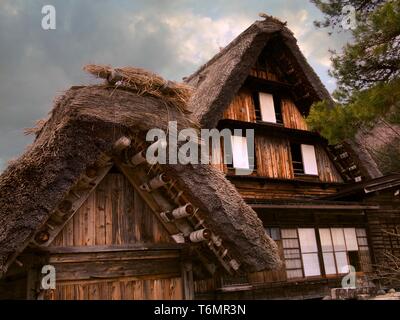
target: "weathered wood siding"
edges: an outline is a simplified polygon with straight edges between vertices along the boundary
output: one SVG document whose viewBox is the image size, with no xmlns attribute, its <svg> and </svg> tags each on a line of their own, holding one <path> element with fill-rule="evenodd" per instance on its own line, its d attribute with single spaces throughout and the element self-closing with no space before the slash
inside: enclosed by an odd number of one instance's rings
<svg viewBox="0 0 400 320">
<path fill-rule="evenodd" d="M 257 175 L 272 178 L 293 179 L 294 177 L 293 169 L 291 161 L 289 140 L 279 138 L 262 136 L 255 136 L 255 148 L 257 163 Z"/>
<path fill-rule="evenodd" d="M 241 194 L 246 200 L 279 199 L 311 199 L 331 195 L 337 192 L 339 188 L 335 186 L 324 187 L 320 185 L 316 184 L 290 183 L 290 181 L 286 182 L 280 181 L 275 183 L 271 181 L 266 183 L 258 181 L 242 179 L 241 180 L 233 178 L 232 181 Z"/>
<path fill-rule="evenodd" d="M 134 189 L 126 178 L 121 174 L 108 174 L 99 185 L 52 243 L 51 246 L 62 246 L 66 247 L 79 246 L 118 245 L 139 243 L 173 243 L 173 241 L 151 210 Z"/>
<path fill-rule="evenodd" d="M 308 127 L 304 117 L 303 117 L 298 109 L 292 100 L 288 98 L 283 98 L 281 102 L 281 106 L 283 121 L 285 127 L 295 129 L 308 131 Z"/>
<path fill-rule="evenodd" d="M 256 120 L 254 101 L 250 90 L 241 89 L 235 97 L 225 112 L 223 118 L 228 119 L 243 121 L 250 122 L 255 122 Z"/>
<path fill-rule="evenodd" d="M 242 88 L 239 92 L 234 98 L 230 105 L 226 110 L 223 115 L 223 119 L 235 120 L 249 122 L 256 122 L 256 117 L 255 108 L 252 91 L 248 89 Z M 308 127 L 304 118 L 294 103 L 290 98 L 283 98 L 281 101 L 281 106 L 283 119 L 283 123 L 284 127 L 293 129 L 304 130 L 308 130 Z"/>
<path fill-rule="evenodd" d="M 279 81 L 278 76 L 272 72 L 271 71 L 263 70 L 259 68 L 252 68 L 252 70 L 250 72 L 250 76 L 251 76 L 262 79 L 272 81 Z"/>
<path fill-rule="evenodd" d="M 57 285 L 56 290 L 49 293 L 46 299 L 51 300 L 179 300 L 183 299 L 182 282 L 182 278 L 171 278 L 169 279 L 131 280 L 127 279 L 90 282 L 66 284 L 61 284 Z"/>
<path fill-rule="evenodd" d="M 343 182 L 343 179 L 332 162 L 324 148 L 320 145 L 315 145 L 315 150 L 316 156 L 319 175 L 319 179 L 324 182 Z"/>
<path fill-rule="evenodd" d="M 126 249 L 121 251 L 79 252 L 52 253 L 48 262 L 57 269 L 57 285 L 55 291 L 46 293 L 46 299 L 55 300 L 111 300 L 176 299 L 183 299 L 183 282 L 181 275 L 180 252 L 176 250 L 161 249 L 143 250 L 139 248 Z"/>
<path fill-rule="evenodd" d="M 125 177 L 119 173 L 110 173 L 103 180 L 51 244 L 50 249 L 49 264 L 54 265 L 56 269 L 56 289 L 52 291 L 46 291 L 45 299 L 54 300 L 121 300 L 184 299 L 181 257 L 181 251 L 173 249 L 175 243 L 151 210 Z"/>
</svg>

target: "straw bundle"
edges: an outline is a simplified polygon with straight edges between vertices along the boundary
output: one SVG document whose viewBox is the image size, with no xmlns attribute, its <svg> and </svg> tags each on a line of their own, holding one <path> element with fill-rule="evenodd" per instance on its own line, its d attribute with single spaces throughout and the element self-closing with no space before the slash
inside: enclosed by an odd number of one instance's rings
<svg viewBox="0 0 400 320">
<path fill-rule="evenodd" d="M 143 69 L 131 67 L 113 68 L 111 66 L 90 64 L 84 67 L 83 70 L 99 78 L 105 79 L 108 84 L 133 90 L 140 95 L 149 95 L 163 100 L 169 104 L 176 107 L 181 111 L 185 113 L 189 113 L 187 110 L 186 105 L 191 95 L 192 91 L 191 87 L 187 85 L 165 80 L 159 76 Z"/>
</svg>

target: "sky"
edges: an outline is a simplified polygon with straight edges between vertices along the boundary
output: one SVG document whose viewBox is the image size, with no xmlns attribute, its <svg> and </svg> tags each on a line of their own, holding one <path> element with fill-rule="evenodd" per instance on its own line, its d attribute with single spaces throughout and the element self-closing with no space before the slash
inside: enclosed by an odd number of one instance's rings
<svg viewBox="0 0 400 320">
<path fill-rule="evenodd" d="M 90 63 L 142 67 L 157 73 L 168 79 L 178 81 L 193 72 L 259 18 L 258 13 L 264 12 L 288 22 L 288 27 L 293 31 L 304 54 L 330 92 L 335 89 L 335 81 L 328 76 L 330 61 L 329 49 L 340 49 L 347 40 L 345 34 L 334 34 L 330 38 L 326 30 L 314 28 L 313 21 L 323 18 L 318 9 L 307 0 L 108 0 L 0 0 L 0 173 L 7 165 L 8 161 L 15 159 L 22 154 L 33 138 L 24 134 L 24 129 L 35 126 L 37 120 L 45 118 L 51 109 L 55 97 L 60 95 L 72 85 L 88 84 L 97 82 L 81 70 L 83 66 Z M 53 5 L 56 10 L 56 30 L 42 30 L 42 7 L 46 5 Z"/>
</svg>

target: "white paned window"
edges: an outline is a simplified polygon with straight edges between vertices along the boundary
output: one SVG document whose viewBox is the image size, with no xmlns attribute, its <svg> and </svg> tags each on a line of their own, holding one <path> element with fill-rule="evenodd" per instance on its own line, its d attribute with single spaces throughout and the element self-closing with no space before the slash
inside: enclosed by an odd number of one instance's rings
<svg viewBox="0 0 400 320">
<path fill-rule="evenodd" d="M 332 230 L 331 228 L 333 243 L 335 252 L 336 251 L 345 251 L 346 249 L 345 240 L 343 230 L 342 228 L 333 228 Z"/>
<path fill-rule="evenodd" d="M 286 270 L 287 278 L 290 279 L 303 278 L 303 272 L 301 256 L 300 251 L 300 246 L 297 231 L 297 229 L 281 229 L 281 233 L 283 248 Z"/>
<path fill-rule="evenodd" d="M 318 248 L 315 233 L 315 229 L 311 228 L 303 228 L 298 230 L 299 238 L 304 270 L 304 275 L 307 277 L 316 276 L 320 275 L 320 269 L 318 255 Z"/>
<path fill-rule="evenodd" d="M 261 114 L 262 121 L 267 122 L 277 123 L 276 117 L 276 113 L 274 103 L 273 95 L 268 93 L 264 93 L 260 92 L 259 95 Z"/>
<path fill-rule="evenodd" d="M 333 252 L 324 252 L 323 255 L 324 264 L 325 270 L 325 274 L 330 275 L 336 275 L 337 273 L 335 260 Z"/>
<path fill-rule="evenodd" d="M 319 229 L 320 238 L 321 242 L 322 251 L 325 252 L 331 252 L 333 251 L 333 247 L 330 229 Z"/>
<path fill-rule="evenodd" d="M 317 276 L 321 274 L 320 271 L 319 261 L 318 257 L 318 253 L 309 253 L 307 254 L 302 254 L 304 269 L 304 273 L 306 277 Z"/>
<path fill-rule="evenodd" d="M 316 158 L 315 147 L 312 145 L 308 145 L 302 144 L 301 147 L 303 162 L 304 169 L 304 173 L 310 175 L 318 175 L 318 168 Z"/>
<path fill-rule="evenodd" d="M 351 265 L 358 271 L 369 271 L 370 267 L 370 261 L 366 237 L 366 233 L 364 229 L 348 228 L 335 228 L 329 229 L 328 228 L 319 230 L 325 270 L 326 275 L 340 274 L 349 273 L 349 266 Z"/>
<path fill-rule="evenodd" d="M 304 253 L 317 252 L 318 250 L 315 233 L 315 229 L 311 228 L 306 228 L 308 229 L 298 229 L 300 244 L 302 253 Z"/>
<path fill-rule="evenodd" d="M 282 238 L 297 239 L 297 229 L 282 229 L 281 232 Z"/>
<path fill-rule="evenodd" d="M 355 228 L 345 228 L 344 231 L 346 245 L 347 251 L 358 251 L 358 246 L 356 232 Z"/>
<path fill-rule="evenodd" d="M 247 139 L 246 137 L 236 136 L 232 136 L 231 139 L 232 145 L 233 161 L 233 165 L 235 169 L 250 169 L 247 144 Z"/>
<path fill-rule="evenodd" d="M 337 267 L 338 273 L 341 274 L 348 273 L 349 271 L 348 263 L 347 254 L 346 252 L 335 252 L 335 255 Z"/>
</svg>

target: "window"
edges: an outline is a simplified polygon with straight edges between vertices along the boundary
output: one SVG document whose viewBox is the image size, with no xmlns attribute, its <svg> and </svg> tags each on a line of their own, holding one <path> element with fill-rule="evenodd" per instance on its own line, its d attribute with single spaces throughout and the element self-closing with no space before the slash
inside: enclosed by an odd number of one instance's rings
<svg viewBox="0 0 400 320">
<path fill-rule="evenodd" d="M 291 151 L 292 163 L 295 176 L 296 175 L 300 174 L 304 174 L 303 159 L 302 161 L 301 149 L 299 144 L 293 144 L 292 142 L 291 147 Z"/>
<path fill-rule="evenodd" d="M 285 261 L 287 278 L 290 279 L 303 278 L 302 259 L 301 261 L 300 244 L 298 238 L 297 229 L 282 229 L 281 234 L 283 246 L 284 258 Z"/>
<path fill-rule="evenodd" d="M 306 145 L 302 144 L 301 147 L 303 161 L 304 169 L 305 174 L 312 175 L 318 175 L 318 170 L 316 158 L 315 147 L 312 145 Z"/>
<path fill-rule="evenodd" d="M 281 107 L 281 102 L 277 95 L 269 93 L 259 92 L 254 94 L 254 99 L 256 114 L 256 120 L 265 122 L 276 123 L 282 124 L 283 123 Z"/>
<path fill-rule="evenodd" d="M 317 276 L 321 274 L 320 271 L 317 242 L 316 240 L 315 231 L 312 227 L 307 229 L 298 229 L 298 231 L 302 256 L 304 269 L 304 273 L 306 277 Z"/>
<path fill-rule="evenodd" d="M 339 275 L 349 272 L 349 265 L 355 267 L 356 271 L 370 271 L 370 260 L 368 248 L 366 240 L 366 233 L 364 229 L 346 228 L 326 228 L 317 230 L 313 228 L 297 228 L 290 229 L 266 228 L 266 232 L 274 239 L 281 239 L 286 270 L 287 279 L 299 279 L 303 278 L 321 276 L 322 272 L 320 263 L 323 263 L 325 272 L 324 275 Z M 317 241 L 316 232 L 319 232 L 319 239 Z"/>
<path fill-rule="evenodd" d="M 313 145 L 309 145 L 292 143 L 291 146 L 291 152 L 293 168 L 295 175 L 304 175 L 302 174 L 311 175 L 318 175 L 318 168 L 316 158 L 315 148 Z"/>
<path fill-rule="evenodd" d="M 357 241 L 359 249 L 358 253 L 360 270 L 356 268 L 356 271 L 361 271 L 368 272 L 372 271 L 372 267 L 371 262 L 368 245 L 366 230 L 361 228 L 357 228 L 356 231 Z"/>
<path fill-rule="evenodd" d="M 369 267 L 370 261 L 365 229 L 345 228 L 334 228 L 328 229 L 320 229 L 319 231 L 321 242 L 325 272 L 328 275 L 344 274 L 349 272 L 349 266 L 353 266 L 358 271 L 370 271 Z"/>
<path fill-rule="evenodd" d="M 233 167 L 237 169 L 250 169 L 249 159 L 247 145 L 247 139 L 246 137 L 236 136 L 232 136 L 231 139 L 232 146 L 233 160 Z"/>
<path fill-rule="evenodd" d="M 280 231 L 280 229 L 278 228 L 265 228 L 265 230 L 267 234 L 272 240 L 276 241 L 281 240 Z"/>
</svg>

